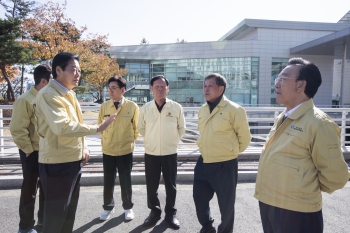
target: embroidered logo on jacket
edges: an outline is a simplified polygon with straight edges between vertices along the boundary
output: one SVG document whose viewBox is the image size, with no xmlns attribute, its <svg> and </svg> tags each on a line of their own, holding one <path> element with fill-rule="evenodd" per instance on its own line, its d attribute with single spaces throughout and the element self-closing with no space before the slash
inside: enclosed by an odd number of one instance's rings
<svg viewBox="0 0 350 233">
<path fill-rule="evenodd" d="M 171 112 L 168 112 L 167 116 L 170 117 L 172 117 Z"/>
<path fill-rule="evenodd" d="M 291 129 L 297 130 L 301 132 L 303 132 L 303 129 L 299 127 L 297 127 L 293 125 L 292 124 Z"/>
</svg>

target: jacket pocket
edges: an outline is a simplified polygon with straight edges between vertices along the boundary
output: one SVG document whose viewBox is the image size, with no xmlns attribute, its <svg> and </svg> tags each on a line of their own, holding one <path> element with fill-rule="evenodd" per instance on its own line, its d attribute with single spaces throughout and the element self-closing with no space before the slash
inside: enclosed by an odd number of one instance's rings
<svg viewBox="0 0 350 233">
<path fill-rule="evenodd" d="M 300 167 L 296 165 L 280 160 L 276 159 L 274 159 L 274 162 L 281 165 L 294 169 L 297 169 L 295 170 L 299 171 Z"/>
<path fill-rule="evenodd" d="M 221 154 L 226 154 L 224 153 L 231 152 L 235 149 L 234 148 L 233 143 L 230 141 L 214 140 L 214 145 L 217 145 L 217 147 L 222 149 Z M 230 154 L 232 153 L 228 153 Z"/>
<path fill-rule="evenodd" d="M 265 169 L 263 180 L 264 193 L 267 195 L 281 200 L 292 201 L 298 200 L 300 197 L 300 191 L 302 186 L 303 174 L 304 176 L 303 166 L 293 159 L 287 158 L 284 155 L 280 154 L 280 158 L 274 159 Z"/>
<path fill-rule="evenodd" d="M 216 113 L 216 114 L 211 121 L 212 126 L 212 130 L 213 134 L 225 132 L 223 131 L 231 131 L 233 130 L 233 126 L 231 124 L 229 120 L 229 116 L 227 116 L 227 114 L 220 112 L 221 113 Z"/>
</svg>

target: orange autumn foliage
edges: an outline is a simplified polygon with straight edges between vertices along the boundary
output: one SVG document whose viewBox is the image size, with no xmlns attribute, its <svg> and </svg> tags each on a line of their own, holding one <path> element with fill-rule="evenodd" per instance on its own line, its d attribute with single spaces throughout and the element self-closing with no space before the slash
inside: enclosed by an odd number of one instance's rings
<svg viewBox="0 0 350 233">
<path fill-rule="evenodd" d="M 20 73 L 19 69 L 15 66 L 8 66 L 8 64 L 5 68 L 8 75 L 10 79 L 14 79 L 16 76 L 20 74 Z M 0 82 L 2 82 L 6 81 L 5 78 L 5 76 L 4 78 L 2 72 L 0 72 Z"/>
</svg>

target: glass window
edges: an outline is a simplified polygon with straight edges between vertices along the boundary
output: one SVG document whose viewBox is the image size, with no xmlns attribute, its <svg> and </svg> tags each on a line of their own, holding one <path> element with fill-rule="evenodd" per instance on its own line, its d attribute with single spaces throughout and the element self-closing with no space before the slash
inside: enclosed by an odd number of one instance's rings
<svg viewBox="0 0 350 233">
<path fill-rule="evenodd" d="M 167 67 L 165 68 L 165 72 L 176 72 L 176 67 L 169 67 L 171 68 Z"/>
<path fill-rule="evenodd" d="M 173 81 L 177 80 L 177 74 L 173 72 L 168 72 L 170 73 L 166 72 L 165 75 L 165 77 L 169 80 L 175 80 Z"/>
<path fill-rule="evenodd" d="M 153 67 L 152 72 L 157 72 L 155 73 L 164 72 L 164 67 Z"/>
<path fill-rule="evenodd" d="M 171 81 L 171 88 L 168 96 L 181 103 L 198 102 L 202 104 L 204 100 L 202 92 L 204 78 L 209 74 L 214 72 L 222 74 L 228 80 L 227 97 L 233 101 L 238 100 L 244 104 L 256 104 L 258 93 L 259 61 L 259 57 L 241 57 L 237 58 L 222 58 L 200 59 L 165 60 L 151 61 L 150 64 L 151 67 L 150 72 L 151 77 L 161 74 L 164 74 Z M 253 90 L 257 92 L 253 95 L 251 94 Z"/>
<path fill-rule="evenodd" d="M 278 76 L 281 71 L 285 68 L 289 59 L 290 58 L 272 58 L 271 71 L 271 104 L 276 104 L 275 93 L 275 85 L 274 81 Z"/>
</svg>

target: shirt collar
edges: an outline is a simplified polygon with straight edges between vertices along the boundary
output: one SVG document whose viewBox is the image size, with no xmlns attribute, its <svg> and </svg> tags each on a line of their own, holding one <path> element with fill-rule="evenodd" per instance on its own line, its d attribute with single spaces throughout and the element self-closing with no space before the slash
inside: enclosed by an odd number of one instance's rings
<svg viewBox="0 0 350 233">
<path fill-rule="evenodd" d="M 66 93 L 67 94 L 71 91 L 57 81 L 58 80 L 54 79 L 52 80 L 63 89 Z"/>
<path fill-rule="evenodd" d="M 114 104 L 115 102 L 119 102 L 119 106 L 122 106 L 124 102 L 124 95 L 119 101 L 115 101 L 111 99 L 109 100 L 110 106 L 110 107 L 114 107 L 115 105 Z"/>
<path fill-rule="evenodd" d="M 292 109 L 288 111 L 286 108 L 284 111 L 284 117 L 287 118 L 288 117 L 293 113 L 304 103 L 305 103 L 305 101 L 303 102 Z"/>
<path fill-rule="evenodd" d="M 122 102 L 122 99 L 118 100 L 120 101 L 114 101 L 114 103 L 119 103 L 119 106 Z"/>
</svg>

